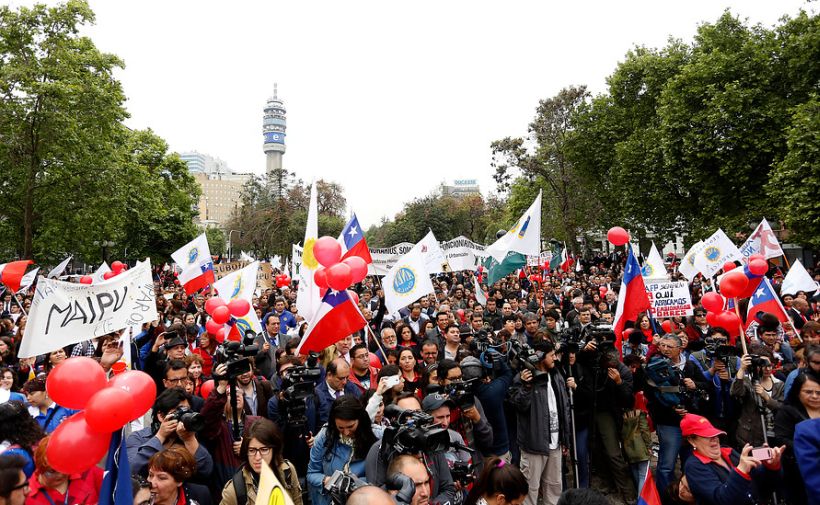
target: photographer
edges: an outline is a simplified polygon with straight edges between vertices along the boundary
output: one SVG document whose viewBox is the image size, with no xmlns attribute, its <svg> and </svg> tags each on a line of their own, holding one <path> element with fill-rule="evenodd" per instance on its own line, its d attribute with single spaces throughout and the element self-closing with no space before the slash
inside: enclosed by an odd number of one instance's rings
<svg viewBox="0 0 820 505">
<path fill-rule="evenodd" d="M 674 479 L 675 464 L 679 455 L 685 460 L 686 452 L 682 451 L 683 443 L 680 426 L 680 418 L 690 411 L 698 411 L 703 399 L 708 398 L 713 391 L 712 383 L 708 381 L 695 363 L 681 358 L 681 342 L 678 336 L 669 333 L 657 340 L 661 356 L 654 356 L 646 366 L 646 393 L 650 415 L 655 425 L 660 447 L 658 456 L 657 479 L 659 489 L 665 489 Z"/>
<path fill-rule="evenodd" d="M 568 428 L 570 424 L 569 406 L 564 379 L 555 370 L 555 350 L 553 344 L 546 342 L 536 344 L 535 349 L 539 356 L 536 374 L 526 368 L 516 375 L 510 395 L 510 400 L 518 412 L 518 441 L 521 451 L 521 469 L 530 484 L 528 495 L 525 501 L 526 505 L 537 505 L 539 492 L 543 493 L 546 503 L 556 504 L 562 490 L 561 468 L 562 464 L 562 448 L 569 447 L 569 437 Z"/>
<path fill-rule="evenodd" d="M 719 427 L 731 433 L 731 429 L 737 414 L 737 409 L 730 390 L 740 367 L 739 348 L 729 345 L 729 335 L 723 328 L 717 327 L 712 329 L 712 335 L 704 339 L 704 348 L 689 355 L 689 360 L 696 364 L 706 379 L 712 382 L 716 393 L 711 398 L 709 409 L 710 417 Z"/>
<path fill-rule="evenodd" d="M 470 382 L 465 383 L 461 367 L 452 360 L 445 359 L 438 365 L 437 374 L 439 383 L 448 397 L 454 401 L 456 406 L 451 413 L 451 422 L 455 430 L 460 433 L 469 447 L 478 449 L 483 454 L 489 452 L 492 446 L 493 434 L 492 428 L 489 424 L 480 400 L 474 397 L 472 389 L 477 379 L 473 378 Z M 468 365 L 481 366 L 476 358 L 468 357 L 462 362 Z"/>
<path fill-rule="evenodd" d="M 152 425 L 134 433 L 129 436 L 126 443 L 129 461 L 132 473 L 146 474 L 149 459 L 155 454 L 166 448 L 174 446 L 182 446 L 195 458 L 197 474 L 203 478 L 209 477 L 213 469 L 213 461 L 211 456 L 205 448 L 198 443 L 195 431 L 187 429 L 184 422 L 180 418 L 184 414 L 192 414 L 190 407 L 190 396 L 179 388 L 172 388 L 165 391 L 158 396 L 152 410 Z"/>
<path fill-rule="evenodd" d="M 774 421 L 777 410 L 781 408 L 784 395 L 784 383 L 772 375 L 772 368 L 771 355 L 763 352 L 768 350 L 754 345 L 752 350 L 759 353 L 754 355 L 744 355 L 741 359 L 741 368 L 736 373 L 736 379 L 731 386 L 731 394 L 740 403 L 740 413 L 735 434 L 736 440 L 739 447 L 749 444 L 756 447 L 763 445 L 766 440 L 774 437 Z M 763 430 L 765 421 L 765 438 Z"/>
<path fill-rule="evenodd" d="M 605 458 L 613 481 L 624 501 L 628 503 L 635 501 L 637 492 L 633 484 L 630 471 L 621 451 L 621 432 L 624 411 L 632 408 L 634 403 L 633 392 L 633 376 L 628 367 L 618 360 L 618 354 L 613 344 L 615 333 L 608 333 L 601 335 L 602 341 L 591 336 L 577 357 L 582 376 L 592 380 L 592 401 L 591 418 L 587 421 L 597 435 L 589 440 L 594 446 L 599 440 L 603 449 L 601 456 Z M 588 310 L 582 307 L 578 318 L 582 325 Z M 598 453 L 593 449 L 592 454 Z"/>
<path fill-rule="evenodd" d="M 508 462 L 511 458 L 507 419 L 504 406 L 506 396 L 513 380 L 513 372 L 500 354 L 489 349 L 486 354 L 493 357 L 489 367 L 482 360 L 481 367 L 464 367 L 463 371 L 469 378 L 478 377 L 478 382 L 474 394 L 484 409 L 487 421 L 492 430 L 492 444 L 486 444 L 486 454 L 498 456 Z"/>
<path fill-rule="evenodd" d="M 433 393 L 425 397 L 421 405 L 423 411 L 431 416 L 437 425 L 448 432 L 450 443 L 456 445 L 449 448 L 444 454 L 453 478 L 457 480 L 456 473 L 460 471 L 467 472 L 463 477 L 467 478 L 471 472 L 472 458 L 471 453 L 457 446 L 465 446 L 464 441 L 460 434 L 453 430 L 449 429 L 451 418 L 451 411 L 455 406 L 454 402 L 437 393 Z M 460 482 L 456 483 L 463 485 L 470 482 Z"/>
<path fill-rule="evenodd" d="M 157 335 L 145 360 L 145 372 L 149 374 L 155 380 L 159 392 L 164 389 L 162 381 L 166 364 L 171 360 L 184 360 L 187 347 L 185 338 L 187 331 L 184 325 L 180 324 L 174 324 L 168 331 Z"/>
<path fill-rule="evenodd" d="M 408 505 L 426 505 L 430 502 L 431 492 L 431 483 L 427 468 L 419 459 L 409 455 L 401 455 L 394 459 L 390 464 L 387 471 L 387 480 L 394 478 L 398 474 L 404 475 L 413 481 L 415 492 L 411 500 Z M 399 492 L 391 490 L 390 494 L 395 497 Z"/>
</svg>

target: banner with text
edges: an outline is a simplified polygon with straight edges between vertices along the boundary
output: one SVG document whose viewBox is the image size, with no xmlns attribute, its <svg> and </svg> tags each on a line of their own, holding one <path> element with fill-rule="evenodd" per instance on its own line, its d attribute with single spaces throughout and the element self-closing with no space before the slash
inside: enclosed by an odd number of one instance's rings
<svg viewBox="0 0 820 505">
<path fill-rule="evenodd" d="M 273 268 L 269 262 L 260 262 L 259 269 L 257 275 L 257 287 L 263 290 L 272 288 L 274 284 L 273 279 Z M 249 264 L 249 262 L 243 261 L 234 261 L 232 262 L 227 262 L 214 265 L 214 269 L 215 279 L 218 280 L 233 272 L 240 270 Z"/>
<path fill-rule="evenodd" d="M 27 324 L 25 337 L 17 355 L 22 358 L 45 354 L 65 346 L 98 337 L 130 327 L 153 321 L 157 318 L 156 301 L 150 261 L 145 261 L 106 281 L 89 285 L 72 283 L 43 278 L 38 281 Z"/>
<path fill-rule="evenodd" d="M 693 310 L 690 293 L 687 282 L 683 281 L 669 282 L 654 282 L 650 280 L 646 280 L 646 290 L 648 294 L 651 306 L 650 311 L 655 318 L 662 318 L 693 315 Z"/>
</svg>

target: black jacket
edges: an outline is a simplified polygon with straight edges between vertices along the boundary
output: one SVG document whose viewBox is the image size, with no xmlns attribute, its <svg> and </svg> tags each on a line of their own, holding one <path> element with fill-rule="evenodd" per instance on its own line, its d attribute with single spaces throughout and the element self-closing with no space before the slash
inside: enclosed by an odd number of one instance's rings
<svg viewBox="0 0 820 505">
<path fill-rule="evenodd" d="M 558 440 L 560 445 L 569 447 L 569 438 L 570 416 L 567 389 L 563 378 L 554 368 L 550 373 L 550 382 L 534 379 L 528 383 L 521 381 L 520 374 L 516 375 L 510 394 L 510 401 L 516 409 L 518 414 L 517 437 L 518 443 L 521 449 L 536 454 L 549 454 L 549 444 L 551 436 L 549 422 L 548 387 L 552 387 L 555 397 L 558 410 L 558 423 L 559 427 Z"/>
</svg>

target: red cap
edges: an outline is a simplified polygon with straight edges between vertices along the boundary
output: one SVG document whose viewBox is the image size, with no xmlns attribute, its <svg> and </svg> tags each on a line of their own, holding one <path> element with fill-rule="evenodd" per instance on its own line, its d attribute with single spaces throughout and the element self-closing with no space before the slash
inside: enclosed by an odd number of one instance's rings
<svg viewBox="0 0 820 505">
<path fill-rule="evenodd" d="M 683 436 L 695 435 L 707 438 L 711 438 L 720 435 L 726 435 L 726 433 L 714 427 L 709 420 L 702 416 L 686 413 L 680 423 L 681 430 Z"/>
</svg>

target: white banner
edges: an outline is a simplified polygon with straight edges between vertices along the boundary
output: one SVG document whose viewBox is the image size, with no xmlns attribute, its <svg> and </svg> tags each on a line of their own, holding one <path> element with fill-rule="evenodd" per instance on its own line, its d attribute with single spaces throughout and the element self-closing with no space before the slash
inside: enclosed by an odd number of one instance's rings
<svg viewBox="0 0 820 505">
<path fill-rule="evenodd" d="M 53 351 L 58 348 L 118 331 L 128 327 L 156 320 L 157 316 L 155 292 L 152 278 L 150 260 L 146 261 L 106 281 L 89 285 L 72 283 L 42 278 L 38 282 L 30 311 L 25 335 L 18 354 L 21 358 L 32 357 Z"/>
<path fill-rule="evenodd" d="M 645 278 L 645 285 L 651 305 L 650 311 L 655 318 L 663 318 L 692 315 L 693 311 L 688 283 L 684 281 L 670 282 L 654 282 Z"/>
<path fill-rule="evenodd" d="M 461 235 L 449 241 L 442 242 L 441 247 L 452 271 L 474 270 L 485 256 L 485 246 L 474 242 Z"/>
</svg>

